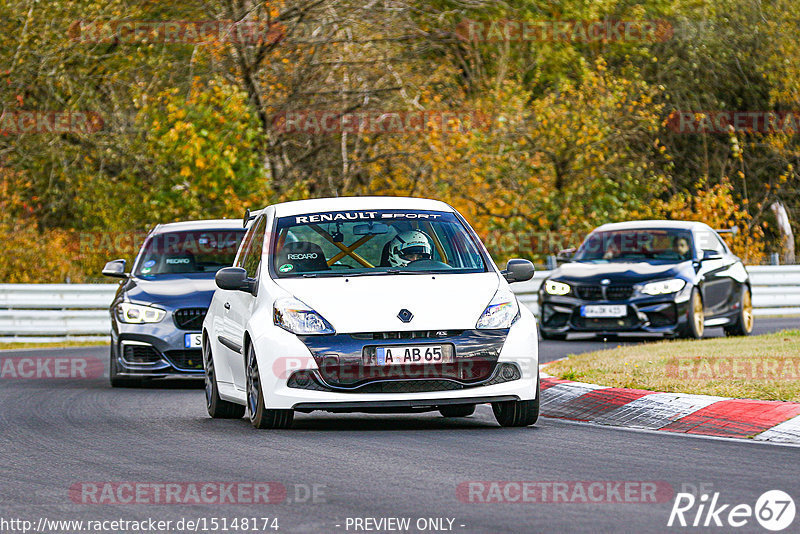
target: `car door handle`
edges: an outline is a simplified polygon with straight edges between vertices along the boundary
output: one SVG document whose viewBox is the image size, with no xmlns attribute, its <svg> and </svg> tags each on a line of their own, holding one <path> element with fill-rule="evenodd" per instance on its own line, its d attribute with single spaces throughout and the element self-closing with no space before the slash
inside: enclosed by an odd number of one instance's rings
<svg viewBox="0 0 800 534">
<path fill-rule="evenodd" d="M 231 306 L 229 302 L 227 302 L 224 304 L 224 308 L 227 310 L 230 310 Z"/>
</svg>

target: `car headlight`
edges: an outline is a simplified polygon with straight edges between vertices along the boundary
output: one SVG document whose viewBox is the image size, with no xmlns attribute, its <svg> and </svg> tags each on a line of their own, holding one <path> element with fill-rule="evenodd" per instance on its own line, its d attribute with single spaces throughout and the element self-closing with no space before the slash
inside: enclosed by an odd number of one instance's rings
<svg viewBox="0 0 800 534">
<path fill-rule="evenodd" d="M 687 283 L 681 279 L 671 279 L 655 282 L 647 283 L 640 287 L 641 293 L 648 295 L 658 295 L 674 293 L 681 290 Z"/>
<path fill-rule="evenodd" d="M 166 311 L 154 307 L 123 302 L 117 306 L 117 316 L 120 321 L 124 323 L 134 324 L 153 323 L 159 323 L 166 315 Z"/>
<path fill-rule="evenodd" d="M 520 312 L 517 300 L 513 293 L 507 289 L 502 289 L 497 291 L 493 298 L 482 314 L 476 325 L 476 329 L 494 329 L 509 328 L 516 320 L 519 316 Z"/>
<path fill-rule="evenodd" d="M 273 312 L 274 324 L 292 333 L 299 335 L 330 334 L 336 333 L 333 327 L 319 314 L 301 301 L 292 297 L 277 299 L 274 304 Z"/>
<path fill-rule="evenodd" d="M 551 295 L 565 295 L 569 293 L 571 289 L 569 285 L 565 283 L 549 280 L 545 280 L 545 292 Z"/>
</svg>

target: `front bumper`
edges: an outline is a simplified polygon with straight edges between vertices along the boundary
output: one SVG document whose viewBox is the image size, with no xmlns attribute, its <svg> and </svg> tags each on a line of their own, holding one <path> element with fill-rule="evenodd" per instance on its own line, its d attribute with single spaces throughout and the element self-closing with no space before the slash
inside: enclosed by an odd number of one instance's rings
<svg viewBox="0 0 800 534">
<path fill-rule="evenodd" d="M 170 377 L 204 377 L 202 348 L 186 348 L 186 335 L 199 335 L 199 331 L 179 330 L 168 317 L 159 323 L 151 324 L 129 324 L 113 321 L 111 351 L 111 357 L 115 360 L 118 376 L 159 378 Z"/>
<path fill-rule="evenodd" d="M 468 374 L 462 375 L 463 368 L 446 369 L 434 368 L 434 375 L 393 377 L 335 373 L 325 366 L 325 359 L 339 354 L 343 360 L 369 346 L 400 344 L 421 345 L 422 339 L 401 339 L 359 340 L 356 335 L 337 335 L 323 340 L 321 336 L 308 344 L 301 338 L 276 327 L 265 329 L 264 334 L 253 341 L 259 367 L 266 406 L 276 409 L 347 411 L 413 411 L 430 410 L 444 404 L 465 404 L 511 400 L 531 400 L 536 398 L 536 381 L 538 377 L 538 336 L 535 319 L 528 309 L 522 309 L 520 317 L 508 331 L 481 336 L 472 331 L 461 332 L 460 339 L 448 337 L 437 338 L 436 343 L 454 343 L 457 356 L 473 357 L 477 362 L 467 366 Z M 290 382 L 298 371 L 306 371 L 319 378 L 323 387 L 307 389 Z M 505 380 L 497 378 L 508 363 L 516 369 L 513 379 Z M 286 361 L 295 362 L 287 369 Z"/>
<path fill-rule="evenodd" d="M 691 285 L 687 284 L 685 288 L 675 294 L 652 296 L 635 296 L 622 300 L 614 300 L 604 299 L 592 300 L 577 298 L 573 293 L 563 296 L 549 295 L 541 289 L 539 294 L 540 328 L 544 334 L 564 334 L 570 332 L 584 332 L 601 334 L 630 333 L 648 333 L 672 336 L 681 333 L 686 327 L 690 305 Z M 627 314 L 622 317 L 584 317 L 581 312 L 583 305 L 625 305 Z"/>
</svg>

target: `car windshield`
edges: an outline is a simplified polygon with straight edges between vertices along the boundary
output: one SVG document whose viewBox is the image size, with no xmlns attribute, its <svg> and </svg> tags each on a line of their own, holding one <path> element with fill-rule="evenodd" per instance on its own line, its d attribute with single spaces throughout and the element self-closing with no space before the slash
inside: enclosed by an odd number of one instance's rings
<svg viewBox="0 0 800 534">
<path fill-rule="evenodd" d="M 321 276 L 420 273 L 469 273 L 486 271 L 486 264 L 475 241 L 454 213 L 412 210 L 361 210 L 317 213 L 279 218 L 275 234 L 273 267 L 276 277 Z"/>
<path fill-rule="evenodd" d="M 224 267 L 232 266 L 237 250 L 244 236 L 244 230 L 226 229 L 224 230 L 201 230 L 156 234 L 147 239 L 137 265 L 135 275 L 147 277 L 172 274 L 213 273 Z"/>
<path fill-rule="evenodd" d="M 691 232 L 687 230 L 673 229 L 637 229 L 635 230 L 625 230 L 594 232 L 588 236 L 579 249 L 575 256 L 574 261 L 598 263 L 613 262 L 634 262 L 645 261 L 667 263 L 676 263 L 694 258 L 694 250 Z"/>
</svg>

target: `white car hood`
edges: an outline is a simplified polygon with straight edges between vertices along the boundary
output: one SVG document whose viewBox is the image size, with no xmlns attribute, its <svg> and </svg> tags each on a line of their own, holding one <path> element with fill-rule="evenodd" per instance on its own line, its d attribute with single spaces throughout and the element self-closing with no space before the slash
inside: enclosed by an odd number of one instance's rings
<svg viewBox="0 0 800 534">
<path fill-rule="evenodd" d="M 320 313 L 340 333 L 428 330 L 449 330 L 472 329 L 499 287 L 499 277 L 495 272 L 469 274 L 403 275 L 379 275 L 350 277 L 276 279 L 276 284 Z M 413 319 L 406 324 L 397 317 L 401 309 L 408 309 L 413 315 Z"/>
</svg>

